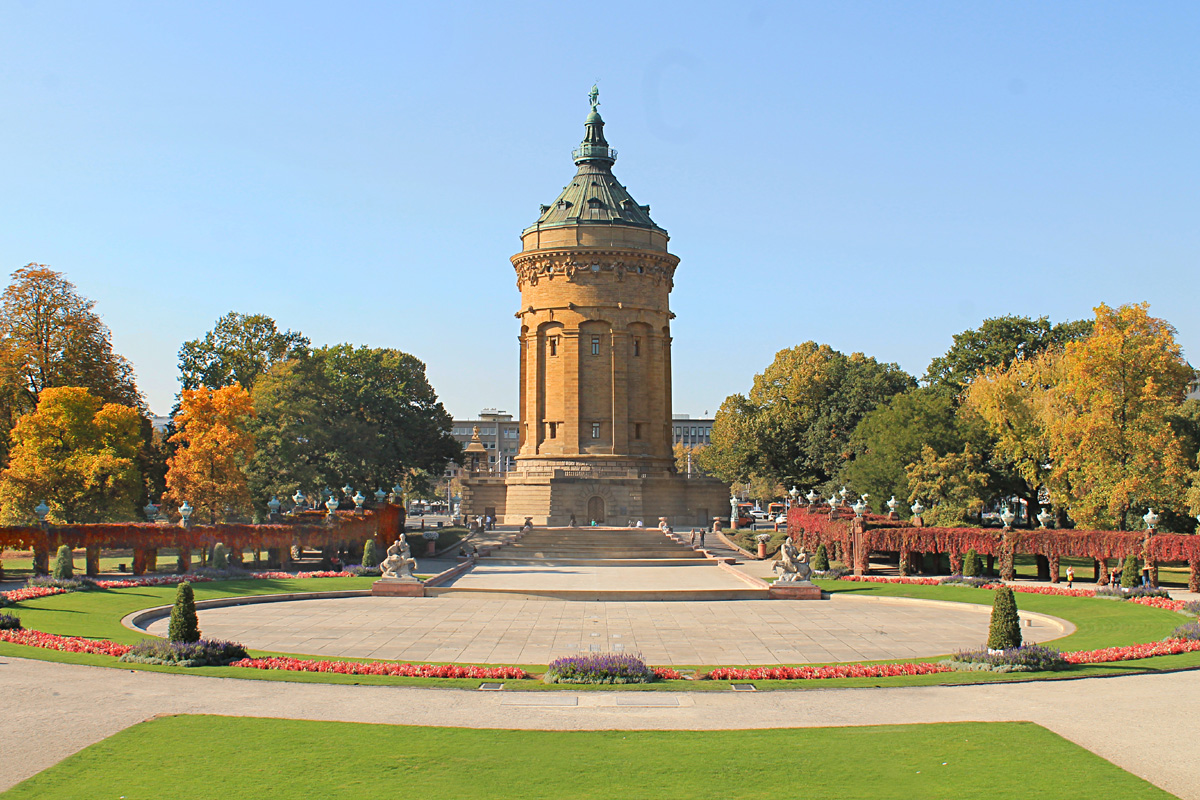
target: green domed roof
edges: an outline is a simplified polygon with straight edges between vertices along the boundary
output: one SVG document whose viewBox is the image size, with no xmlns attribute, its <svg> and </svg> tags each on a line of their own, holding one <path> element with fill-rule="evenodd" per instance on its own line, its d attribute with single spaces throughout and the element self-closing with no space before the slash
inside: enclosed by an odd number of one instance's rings
<svg viewBox="0 0 1200 800">
<path fill-rule="evenodd" d="M 593 88 L 592 109 L 585 121 L 585 136 L 579 147 L 572 153 L 578 172 L 552 204 L 540 206 L 541 215 L 531 228 L 581 224 L 612 224 L 663 230 L 650 218 L 648 205 L 639 205 L 613 175 L 611 169 L 617 157 L 617 151 L 608 145 L 603 133 L 604 123 L 596 108 L 595 90 Z"/>
</svg>

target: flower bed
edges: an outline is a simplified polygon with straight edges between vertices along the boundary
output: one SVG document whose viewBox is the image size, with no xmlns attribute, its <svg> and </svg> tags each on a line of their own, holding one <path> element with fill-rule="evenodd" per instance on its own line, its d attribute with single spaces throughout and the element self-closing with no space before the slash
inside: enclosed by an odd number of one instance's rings
<svg viewBox="0 0 1200 800">
<path fill-rule="evenodd" d="M 561 657 L 551 661 L 543 678 L 544 683 L 605 684 L 649 683 L 656 679 L 656 673 L 639 656 L 631 653 L 586 653 L 578 655 Z"/>
<path fill-rule="evenodd" d="M 259 669 L 272 669 L 289 671 L 318 672 L 351 675 L 379 675 L 405 677 L 464 678 L 499 679 L 522 679 L 530 677 L 524 670 L 514 667 L 491 667 L 425 664 L 421 665 L 378 662 L 318 661 L 279 657 L 265 658 L 248 658 L 233 662 L 230 666 Z"/>
<path fill-rule="evenodd" d="M 813 667 L 765 667 L 743 668 L 716 668 L 699 679 L 726 680 L 813 680 L 839 678 L 872 678 L 921 675 L 950 672 L 952 668 L 941 664 L 923 663 L 863 665 L 854 664 Z"/>
<path fill-rule="evenodd" d="M 912 585 L 935 586 L 940 584 L 941 579 L 937 578 L 917 578 L 901 577 L 895 578 L 883 576 L 859 575 L 845 575 L 837 580 L 846 581 L 876 583 L 893 583 L 907 585 Z"/>
<path fill-rule="evenodd" d="M 129 662 L 190 667 L 207 666 L 224 666 L 248 656 L 242 644 L 227 641 L 201 639 L 195 642 L 182 642 L 159 639 L 147 639 L 137 643 L 121 657 L 122 661 Z"/>
<path fill-rule="evenodd" d="M 1155 597 L 1132 597 L 1127 600 L 1132 603 L 1179 612 L 1186 611 L 1186 606 L 1188 605 L 1185 601 L 1173 600 L 1169 598 Z"/>
<path fill-rule="evenodd" d="M 57 587 L 28 586 L 23 588 L 0 593 L 8 602 L 17 603 L 27 600 L 67 593 L 74 590 Z"/>
<path fill-rule="evenodd" d="M 1163 641 L 1086 651 L 1080 651 L 1064 653 L 1064 658 L 1071 664 L 1089 664 L 1106 663 L 1193 652 L 1200 650 L 1200 641 L 1188 641 L 1173 639 Z"/>
<path fill-rule="evenodd" d="M 21 645 L 74 653 L 85 653 L 120 657 L 129 651 L 129 646 L 105 640 L 98 640 L 61 636 L 30 630 L 0 630 L 0 641 Z"/>
</svg>

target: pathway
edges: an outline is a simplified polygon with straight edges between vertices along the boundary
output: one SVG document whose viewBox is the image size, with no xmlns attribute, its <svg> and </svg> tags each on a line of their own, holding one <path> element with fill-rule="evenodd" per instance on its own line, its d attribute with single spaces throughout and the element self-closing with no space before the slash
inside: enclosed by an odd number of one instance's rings
<svg viewBox="0 0 1200 800">
<path fill-rule="evenodd" d="M 966 686 L 766 692 L 624 693 L 619 692 L 485 693 L 463 690 L 305 684 L 209 678 L 0 658 L 0 715 L 9 731 L 0 765 L 1 790 L 91 744 L 157 714 L 216 714 L 396 724 L 555 730 L 610 729 L 677 729 L 700 730 L 887 724 L 977 720 L 988 721 L 1027 720 L 1040 724 L 1186 800 L 1200 800 L 1200 672 L 1185 672 L 1142 676 Z M 1087 775 L 1071 775 L 1063 780 L 1086 781 Z"/>
</svg>

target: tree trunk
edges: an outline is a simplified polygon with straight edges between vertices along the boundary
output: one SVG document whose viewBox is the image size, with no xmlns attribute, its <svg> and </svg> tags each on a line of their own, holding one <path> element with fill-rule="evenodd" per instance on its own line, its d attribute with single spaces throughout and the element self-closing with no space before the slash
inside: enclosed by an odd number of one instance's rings
<svg viewBox="0 0 1200 800">
<path fill-rule="evenodd" d="M 1195 593 L 1200 593 L 1200 560 L 1193 559 L 1189 561 L 1189 574 L 1188 591 Z"/>
<path fill-rule="evenodd" d="M 995 554 L 988 554 L 986 557 L 986 571 L 989 576 L 995 576 Z"/>
<path fill-rule="evenodd" d="M 1107 559 L 1097 559 L 1095 563 L 1095 581 L 1098 586 L 1106 586 L 1109 582 L 1109 574 L 1108 570 Z"/>
<path fill-rule="evenodd" d="M 1049 579 L 1052 584 L 1056 584 L 1060 582 L 1060 557 L 1056 555 L 1048 556 L 1048 563 Z"/>
</svg>

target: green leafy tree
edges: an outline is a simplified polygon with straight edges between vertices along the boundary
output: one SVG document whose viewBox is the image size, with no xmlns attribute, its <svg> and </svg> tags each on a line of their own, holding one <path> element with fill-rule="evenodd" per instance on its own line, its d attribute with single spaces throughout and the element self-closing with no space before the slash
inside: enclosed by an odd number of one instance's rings
<svg viewBox="0 0 1200 800">
<path fill-rule="evenodd" d="M 1137 557 L 1134 553 L 1129 553 L 1124 560 L 1121 575 L 1121 586 L 1124 588 L 1131 588 L 1137 586 L 1139 582 L 1139 566 Z"/>
<path fill-rule="evenodd" d="M 1013 591 L 1008 586 L 1001 586 L 995 590 L 993 608 L 991 614 L 987 647 L 993 650 L 1003 650 L 1021 646 L 1022 640 L 1020 621 Z"/>
<path fill-rule="evenodd" d="M 52 571 L 52 577 L 59 580 L 68 580 L 74 577 L 74 573 L 73 554 L 71 548 L 66 545 L 61 545 L 56 552 L 56 556 Z"/>
<path fill-rule="evenodd" d="M 811 568 L 816 571 L 825 571 L 829 570 L 829 562 L 827 548 L 823 543 L 818 545 L 816 552 L 812 561 Z"/>
<path fill-rule="evenodd" d="M 362 567 L 367 568 L 373 568 L 379 566 L 379 559 L 375 540 L 373 538 L 365 540 L 362 561 Z"/>
<path fill-rule="evenodd" d="M 967 444 L 962 453 L 950 453 L 940 456 L 929 446 L 923 447 L 921 459 L 907 468 L 908 481 L 911 488 L 909 501 L 921 500 L 929 508 L 922 518 L 928 523 L 937 526 L 953 526 L 961 524 L 978 515 L 983 510 L 983 496 L 987 483 L 987 475 L 982 468 L 982 458 Z"/>
<path fill-rule="evenodd" d="M 141 447 L 139 412 L 133 408 L 104 402 L 81 387 L 55 387 L 42 390 L 35 410 L 21 418 L 12 432 L 12 448 L 8 467 L 0 475 L 0 522 L 11 525 L 29 523 L 33 508 L 43 499 L 51 509 L 46 519 L 59 524 L 132 520 L 135 502 L 143 488 L 136 461 Z"/>
<path fill-rule="evenodd" d="M 178 585 L 176 596 L 169 620 L 168 631 L 168 639 L 172 642 L 197 642 L 200 638 L 200 633 L 195 605 L 194 594 L 192 587 L 189 582 L 183 582 Z"/>
<path fill-rule="evenodd" d="M 251 392 L 258 379 L 278 363 L 308 352 L 310 341 L 300 333 L 291 331 L 280 332 L 274 320 L 265 315 L 230 312 L 218 320 L 214 327 L 204 338 L 185 342 L 179 352 L 180 381 L 184 390 L 206 387 L 216 389 L 236 384 Z"/>
<path fill-rule="evenodd" d="M 960 410 L 953 391 L 943 386 L 918 388 L 897 395 L 867 414 L 854 430 L 851 441 L 854 457 L 846 466 L 841 479 L 861 493 L 866 492 L 876 509 L 881 509 L 890 495 L 906 499 L 912 492 L 907 470 L 909 466 L 921 460 L 923 448 L 929 447 L 939 456 L 962 451 L 969 443 L 976 452 L 985 452 L 990 442 L 983 420 L 969 410 Z"/>
<path fill-rule="evenodd" d="M 229 568 L 229 563 L 228 550 L 224 544 L 219 542 L 214 545 L 212 552 L 212 568 L 218 570 L 224 570 Z"/>
<path fill-rule="evenodd" d="M 253 427 L 257 451 L 248 471 L 255 499 L 291 496 L 298 488 L 309 494 L 323 486 L 337 487 L 347 482 L 364 490 L 398 484 L 415 489 L 433 484 L 430 476 L 442 474 L 448 462 L 461 458 L 462 448 L 450 434 L 451 419 L 428 382 L 423 362 L 398 350 L 341 345 L 316 349 L 310 356 L 295 358 L 276 365 L 257 384 L 253 396 L 256 417 Z"/>
<path fill-rule="evenodd" d="M 953 337 L 953 345 L 945 354 L 932 360 L 924 378 L 932 386 L 948 386 L 957 390 L 970 384 L 978 374 L 991 370 L 1003 370 L 1015 361 L 1031 358 L 1046 349 L 1061 349 L 1066 343 L 1084 338 L 1091 332 L 1091 320 L 1071 321 L 1051 325 L 1046 316 L 1037 319 L 1010 315 L 986 319 L 978 328 L 965 331 Z"/>
<path fill-rule="evenodd" d="M 785 485 L 817 486 L 830 483 L 840 472 L 850 454 L 850 435 L 861 419 L 881 403 L 915 385 L 914 379 L 894 364 L 882 364 L 857 352 L 848 356 L 825 345 L 810 342 L 779 352 L 764 372 L 756 376 L 748 396 L 730 395 L 718 410 L 711 435 L 712 444 L 701 453 L 702 467 L 726 482 L 743 482 L 753 475 Z"/>
<path fill-rule="evenodd" d="M 965 577 L 977 577 L 981 570 L 981 566 L 979 556 L 975 550 L 971 547 L 967 552 L 963 560 L 962 575 Z"/>
</svg>

